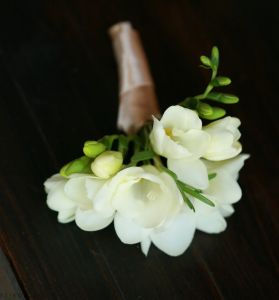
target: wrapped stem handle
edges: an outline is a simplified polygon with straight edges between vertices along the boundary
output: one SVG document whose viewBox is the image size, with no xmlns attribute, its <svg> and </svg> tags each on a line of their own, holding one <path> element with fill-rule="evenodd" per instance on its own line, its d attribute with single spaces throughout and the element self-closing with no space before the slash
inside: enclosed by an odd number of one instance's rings
<svg viewBox="0 0 279 300">
<path fill-rule="evenodd" d="M 160 113 L 153 82 L 149 68 L 146 56 L 143 49 L 140 38 L 136 30 L 134 30 L 129 22 L 121 22 L 111 27 L 109 31 L 113 44 L 114 51 L 118 66 L 119 80 L 119 107 L 117 125 L 118 128 L 129 134 L 135 133 L 139 129 L 148 121 L 152 118 L 152 115 L 158 116 Z"/>
</svg>

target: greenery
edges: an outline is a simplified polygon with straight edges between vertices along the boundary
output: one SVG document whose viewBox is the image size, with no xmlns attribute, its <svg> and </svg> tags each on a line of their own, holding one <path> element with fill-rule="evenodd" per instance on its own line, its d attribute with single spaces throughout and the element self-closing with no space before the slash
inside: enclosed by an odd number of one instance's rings
<svg viewBox="0 0 279 300">
<path fill-rule="evenodd" d="M 212 49 L 210 57 L 202 55 L 200 58 L 202 64 L 201 66 L 207 69 L 211 70 L 211 76 L 210 80 L 203 93 L 192 97 L 188 97 L 178 105 L 195 110 L 196 110 L 201 118 L 209 120 L 214 120 L 218 119 L 222 117 L 226 114 L 226 110 L 220 107 L 213 106 L 203 101 L 208 100 L 218 102 L 224 104 L 235 104 L 240 100 L 237 96 L 230 94 L 218 92 L 213 92 L 213 89 L 221 87 L 231 85 L 231 79 L 227 77 L 223 76 L 217 76 L 218 72 L 219 62 L 219 50 L 215 45 Z"/>
</svg>

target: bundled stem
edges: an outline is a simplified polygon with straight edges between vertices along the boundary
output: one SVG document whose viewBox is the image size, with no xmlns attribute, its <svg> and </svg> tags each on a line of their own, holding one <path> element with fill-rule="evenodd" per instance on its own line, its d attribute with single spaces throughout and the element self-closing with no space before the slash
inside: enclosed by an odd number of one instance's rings
<svg viewBox="0 0 279 300">
<path fill-rule="evenodd" d="M 134 30 L 129 22 L 121 22 L 111 27 L 109 31 L 113 44 L 114 51 L 118 66 L 119 80 L 119 101 L 120 99 L 117 125 L 120 130 L 122 130 L 128 134 L 136 133 L 146 122 L 150 120 L 152 115 L 158 116 L 160 113 L 153 82 L 149 68 L 146 56 L 144 52 L 140 38 L 136 30 Z"/>
</svg>

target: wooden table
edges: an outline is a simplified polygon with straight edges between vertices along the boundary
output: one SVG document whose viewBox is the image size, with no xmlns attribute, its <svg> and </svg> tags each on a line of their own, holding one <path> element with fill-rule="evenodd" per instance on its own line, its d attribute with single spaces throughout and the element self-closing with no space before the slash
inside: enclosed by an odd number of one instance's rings
<svg viewBox="0 0 279 300">
<path fill-rule="evenodd" d="M 188 0 L 158 1 L 107 1 L 71 0 L 33 1 L 2 1 L 0 12 L 0 144 L 0 225 L 0 244 L 4 254 L 0 255 L 0 299 L 201 299 L 278 299 L 278 117 L 279 55 L 276 1 L 267 2 L 234 0 L 192 1 Z M 168 257 L 153 246 L 146 259 L 137 245 L 124 245 L 117 239 L 112 225 L 101 232 L 83 232 L 72 223 L 63 226 L 57 222 L 55 213 L 47 208 L 42 184 L 47 177 L 54 173 L 66 162 L 80 155 L 83 142 L 115 131 L 118 92 L 117 71 L 107 30 L 113 23 L 129 19 L 140 32 L 153 73 L 162 109 L 200 92 L 208 79 L 208 73 L 199 67 L 199 56 L 208 52 L 213 45 L 218 45 L 221 52 L 221 73 L 233 78 L 233 86 L 227 89 L 240 96 L 241 102 L 228 110 L 242 120 L 242 141 L 245 151 L 252 155 L 241 175 L 240 182 L 243 189 L 243 198 L 236 206 L 236 212 L 228 221 L 228 229 L 220 235 L 210 235 L 197 232 L 192 244 L 185 254 L 177 258 Z"/>
</svg>

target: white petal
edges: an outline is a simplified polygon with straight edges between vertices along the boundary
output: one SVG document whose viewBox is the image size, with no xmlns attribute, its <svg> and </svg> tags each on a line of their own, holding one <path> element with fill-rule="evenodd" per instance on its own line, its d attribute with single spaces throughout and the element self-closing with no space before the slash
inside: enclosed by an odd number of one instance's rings
<svg viewBox="0 0 279 300">
<path fill-rule="evenodd" d="M 194 205 L 196 210 L 195 214 L 196 218 L 196 228 L 207 233 L 218 233 L 224 231 L 226 228 L 226 222 L 224 218 L 216 207 L 211 207 L 203 203 L 196 201 L 195 205 Z"/>
<path fill-rule="evenodd" d="M 215 200 L 216 200 L 218 204 L 231 204 L 236 202 L 239 201 L 242 195 L 242 192 L 240 187 L 236 180 L 231 176 L 224 172 L 220 171 L 218 173 L 217 171 L 217 176 L 211 180 L 210 179 L 210 184 L 208 188 L 207 188 L 205 192 L 209 197 L 213 196 Z"/>
<path fill-rule="evenodd" d="M 121 216 L 121 214 L 117 213 L 116 214 L 114 220 L 114 224 L 115 230 L 119 238 L 123 243 L 128 244 L 133 244 L 141 242 L 147 235 L 149 231 L 144 229 L 135 223 L 131 220 L 125 217 Z"/>
<path fill-rule="evenodd" d="M 180 144 L 184 147 L 191 153 L 192 153 L 195 158 L 199 158 L 205 154 L 210 144 L 210 136 L 207 132 L 200 130 L 195 129 L 191 129 L 186 132 L 178 137 L 177 138 Z"/>
<path fill-rule="evenodd" d="M 68 181 L 65 185 L 64 189 L 67 196 L 71 199 L 80 207 L 84 209 L 92 207 L 92 203 L 89 200 L 87 196 L 87 192 L 85 186 L 85 184 L 87 176 L 80 176 L 78 177 L 74 177 L 68 180 Z"/>
<path fill-rule="evenodd" d="M 215 211 L 205 216 L 198 218 L 197 219 L 196 227 L 197 229 L 207 233 L 219 233 L 225 230 L 227 225 L 225 220 L 218 210 Z"/>
<path fill-rule="evenodd" d="M 107 217 L 105 217 L 101 214 L 97 212 L 92 209 L 88 210 L 84 210 L 78 209 L 76 213 L 75 221 L 76 221 L 77 226 L 86 231 L 95 231 L 100 230 L 108 226 L 112 221 L 113 220 L 113 216 Z"/>
<path fill-rule="evenodd" d="M 58 215 L 58 221 L 61 223 L 67 223 L 73 221 L 75 218 L 75 214 L 76 208 L 72 208 L 74 209 L 64 210 L 59 212 Z"/>
<path fill-rule="evenodd" d="M 240 120 L 238 118 L 234 117 L 227 116 L 227 117 L 217 120 L 212 122 L 206 126 L 202 127 L 205 129 L 216 128 L 221 128 L 221 129 L 225 128 L 231 132 L 238 137 L 238 132 L 237 134 L 238 129 L 237 129 L 241 124 Z"/>
<path fill-rule="evenodd" d="M 94 196 L 95 197 L 97 193 L 100 189 L 107 181 L 107 180 L 102 179 L 94 177 L 87 177 L 85 184 L 87 196 L 90 200 L 94 200 Z"/>
<path fill-rule="evenodd" d="M 195 220 L 194 213 L 188 209 L 173 218 L 168 227 L 163 231 L 158 230 L 160 229 L 154 230 L 151 234 L 151 239 L 155 246 L 167 254 L 172 256 L 176 256 L 180 255 L 187 249 L 191 242 L 193 238 L 195 230 Z"/>
<path fill-rule="evenodd" d="M 113 188 L 111 188 L 110 182 L 108 182 L 104 184 L 96 194 L 96 195 L 93 201 L 93 205 L 95 210 L 99 212 L 108 217 L 112 216 L 114 214 L 115 210 L 112 205 L 112 201 L 111 200 L 113 192 L 114 191 Z"/>
<path fill-rule="evenodd" d="M 161 119 L 161 121 L 164 127 L 177 128 L 178 128 L 184 131 L 191 129 L 201 129 L 202 125 L 202 123 L 198 116 L 196 112 L 190 109 L 184 108 L 178 105 L 174 106 L 170 106 L 164 113 Z"/>
<path fill-rule="evenodd" d="M 211 135 L 211 142 L 206 153 L 202 156 L 209 160 L 217 161 L 227 159 L 234 157 L 240 153 L 242 149 L 241 145 L 238 141 L 241 135 L 238 127 L 240 123 L 239 119 L 230 117 L 226 117 L 226 118 L 213 122 L 203 128 L 205 132 Z"/>
<path fill-rule="evenodd" d="M 141 249 L 145 256 L 147 256 L 149 251 L 149 249 L 151 245 L 151 239 L 148 237 L 145 238 L 145 239 L 141 241 Z"/>
<path fill-rule="evenodd" d="M 54 174 L 54 175 L 47 179 L 44 183 L 44 185 L 46 193 L 48 193 L 52 190 L 55 189 L 55 188 L 59 183 L 64 182 L 64 183 L 68 180 L 66 179 L 59 174 Z"/>
<path fill-rule="evenodd" d="M 219 210 L 223 217 L 228 217 L 234 213 L 234 209 L 232 205 L 228 204 L 229 205 L 221 205 L 219 208 Z"/>
<path fill-rule="evenodd" d="M 243 167 L 245 160 L 249 158 L 251 156 L 247 154 L 241 154 L 234 158 L 222 161 L 216 162 L 204 161 L 209 171 L 210 172 L 214 172 L 218 173 L 219 170 L 223 171 L 229 174 L 236 180 L 238 179 L 238 174 L 242 167 Z"/>
<path fill-rule="evenodd" d="M 155 118 L 153 118 L 154 122 L 153 123 L 153 127 L 152 131 L 150 135 L 150 140 L 152 144 L 154 151 L 158 154 L 168 158 L 169 157 L 175 158 L 188 157 L 193 155 L 185 148 L 174 141 L 166 134 L 164 129 L 162 123 L 160 122 Z"/>
<path fill-rule="evenodd" d="M 198 159 L 194 160 L 180 159 L 168 159 L 167 164 L 168 164 L 168 168 L 176 174 L 180 180 L 192 186 L 203 190 L 207 188 L 209 183 L 208 180 L 208 176 L 207 169 L 203 162 L 202 161 Z"/>
<path fill-rule="evenodd" d="M 64 188 L 65 184 L 64 182 L 60 182 L 56 187 L 55 190 L 50 192 L 47 196 L 47 204 L 50 209 L 57 211 L 67 210 L 76 207 L 76 205 L 64 192 Z"/>
<path fill-rule="evenodd" d="M 215 161 L 219 161 L 229 159 L 237 156 L 242 150 L 242 145 L 239 143 L 241 142 L 235 141 L 237 142 L 233 142 L 231 146 L 227 146 L 227 147 L 223 149 L 216 144 L 215 143 L 214 147 L 210 147 L 207 152 L 203 155 L 203 157 L 209 160 Z"/>
</svg>

